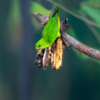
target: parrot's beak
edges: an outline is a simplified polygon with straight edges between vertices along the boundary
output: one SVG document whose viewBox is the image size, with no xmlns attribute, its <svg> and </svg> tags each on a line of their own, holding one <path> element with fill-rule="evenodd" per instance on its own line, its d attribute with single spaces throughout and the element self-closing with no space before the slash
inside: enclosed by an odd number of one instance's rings
<svg viewBox="0 0 100 100">
<path fill-rule="evenodd" d="M 36 48 L 37 53 L 40 49 Z"/>
</svg>

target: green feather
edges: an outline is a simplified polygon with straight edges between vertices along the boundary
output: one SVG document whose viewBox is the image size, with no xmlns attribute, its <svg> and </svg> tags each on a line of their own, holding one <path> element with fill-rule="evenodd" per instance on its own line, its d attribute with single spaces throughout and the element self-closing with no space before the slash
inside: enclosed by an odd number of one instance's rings
<svg viewBox="0 0 100 100">
<path fill-rule="evenodd" d="M 53 15 L 55 14 L 53 14 L 47 23 L 42 33 L 42 37 L 36 44 L 36 48 L 39 49 L 43 49 L 48 47 L 51 46 L 58 36 L 60 36 L 60 31 L 59 33 L 60 29 L 60 17 L 59 19 L 60 12 L 59 7 L 56 6 L 55 8 L 57 9 L 57 13 L 56 13 L 54 17 Z"/>
</svg>

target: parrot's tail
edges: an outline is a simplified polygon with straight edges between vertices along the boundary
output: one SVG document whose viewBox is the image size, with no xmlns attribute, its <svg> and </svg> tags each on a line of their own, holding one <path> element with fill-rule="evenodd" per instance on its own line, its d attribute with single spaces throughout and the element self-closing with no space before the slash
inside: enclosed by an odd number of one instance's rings
<svg viewBox="0 0 100 100">
<path fill-rule="evenodd" d="M 54 12 L 52 16 L 52 17 L 56 17 L 55 16 L 58 11 L 55 7 Z"/>
</svg>

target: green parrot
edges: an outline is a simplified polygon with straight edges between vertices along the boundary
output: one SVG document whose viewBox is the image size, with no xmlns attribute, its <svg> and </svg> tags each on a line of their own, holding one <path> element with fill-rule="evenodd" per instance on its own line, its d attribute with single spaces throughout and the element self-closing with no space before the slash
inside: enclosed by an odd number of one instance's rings
<svg viewBox="0 0 100 100">
<path fill-rule="evenodd" d="M 43 28 L 42 37 L 36 44 L 36 49 L 43 49 L 48 47 L 51 46 L 58 36 L 60 36 L 60 17 L 59 19 L 60 15 L 60 11 L 59 7 L 56 6 L 54 10 L 54 12 L 52 16 L 51 16 L 44 29 Z"/>
</svg>

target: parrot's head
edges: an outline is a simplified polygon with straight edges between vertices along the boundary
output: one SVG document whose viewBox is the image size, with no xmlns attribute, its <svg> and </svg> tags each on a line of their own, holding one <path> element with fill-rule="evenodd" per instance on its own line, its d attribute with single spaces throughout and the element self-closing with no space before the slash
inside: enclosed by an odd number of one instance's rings
<svg viewBox="0 0 100 100">
<path fill-rule="evenodd" d="M 36 44 L 36 49 L 43 49 L 48 47 L 52 44 L 48 42 L 45 40 L 45 39 L 41 38 Z"/>
<path fill-rule="evenodd" d="M 40 42 L 38 41 L 36 44 L 36 49 L 42 49 L 41 46 L 42 46 Z"/>
</svg>

